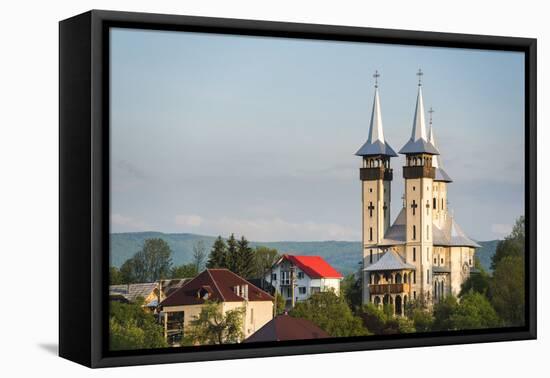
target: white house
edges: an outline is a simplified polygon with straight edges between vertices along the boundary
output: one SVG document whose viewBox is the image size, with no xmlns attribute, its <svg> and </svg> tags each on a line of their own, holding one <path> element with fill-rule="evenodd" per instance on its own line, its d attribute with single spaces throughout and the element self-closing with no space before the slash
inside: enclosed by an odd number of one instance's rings
<svg viewBox="0 0 550 378">
<path fill-rule="evenodd" d="M 340 291 L 340 281 L 344 277 L 320 256 L 298 256 L 285 254 L 274 264 L 270 273 L 264 278 L 284 297 L 287 307 L 292 307 L 295 302 L 305 300 L 313 294 L 317 292 L 332 290 L 338 295 Z"/>
</svg>

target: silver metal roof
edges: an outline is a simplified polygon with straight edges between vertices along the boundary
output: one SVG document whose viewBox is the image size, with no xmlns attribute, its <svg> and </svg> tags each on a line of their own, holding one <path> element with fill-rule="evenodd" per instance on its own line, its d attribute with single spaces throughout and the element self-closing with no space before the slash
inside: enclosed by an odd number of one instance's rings
<svg viewBox="0 0 550 378">
<path fill-rule="evenodd" d="M 364 271 L 374 271 L 397 270 L 403 270 L 407 269 L 412 270 L 416 270 L 415 266 L 404 262 L 401 256 L 396 252 L 390 249 L 378 260 L 378 261 L 364 269 Z"/>
<path fill-rule="evenodd" d="M 432 159 L 432 166 L 436 168 L 435 171 L 435 181 L 452 182 L 452 180 L 450 177 L 442 167 L 442 162 L 441 164 L 440 156 L 435 155 Z M 428 140 L 432 143 L 433 146 L 437 148 L 437 147 L 434 135 L 433 126 L 430 119 L 430 128 Z"/>
<path fill-rule="evenodd" d="M 131 284 L 109 285 L 109 291 L 111 296 L 121 296 L 130 302 L 136 301 L 138 297 L 147 298 L 159 285 L 155 282 L 151 283 L 141 283 Z"/>
<path fill-rule="evenodd" d="M 376 86 L 370 124 L 368 138 L 361 148 L 357 151 L 355 155 L 360 156 L 364 156 L 383 155 L 393 157 L 398 156 L 388 143 L 385 140 L 383 130 L 383 126 L 380 103 L 378 89 Z"/>
<path fill-rule="evenodd" d="M 477 248 L 482 247 L 477 243 L 465 234 L 452 216 L 449 213 L 448 215 L 443 228 L 441 230 L 434 222 L 432 226 L 433 238 L 433 245 L 442 246 L 467 246 Z M 384 236 L 384 238 L 379 244 L 379 246 L 387 246 L 402 245 L 406 243 L 406 209 L 402 208 L 394 223 L 389 228 Z"/>
<path fill-rule="evenodd" d="M 411 137 L 407 143 L 403 146 L 399 152 L 402 154 L 425 153 L 435 155 L 439 155 L 439 152 L 435 146 L 429 141 L 426 133 L 425 116 L 422 92 L 422 86 L 419 84 L 413 127 Z"/>
</svg>

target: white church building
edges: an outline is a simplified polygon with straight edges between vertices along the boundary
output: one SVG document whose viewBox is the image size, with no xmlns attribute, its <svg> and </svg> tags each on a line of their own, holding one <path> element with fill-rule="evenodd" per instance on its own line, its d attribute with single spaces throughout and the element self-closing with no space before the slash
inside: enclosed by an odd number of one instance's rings
<svg viewBox="0 0 550 378">
<path fill-rule="evenodd" d="M 363 299 L 363 303 L 392 304 L 397 315 L 404 315 L 405 306 L 410 300 L 423 299 L 430 306 L 447 295 L 457 295 L 463 283 L 474 269 L 474 254 L 479 245 L 462 231 L 452 213 L 447 206 L 447 186 L 453 182 L 442 166 L 439 151 L 435 141 L 430 109 L 429 131 L 427 133 L 421 81 L 422 73 L 419 69 L 419 83 L 411 137 L 398 153 L 405 155 L 403 174 L 405 188 L 402 207 L 394 222 L 390 224 L 392 170 L 390 160 L 398 156 L 385 139 L 384 135 L 378 85 L 378 72 L 373 75 L 376 79 L 374 100 L 367 142 L 355 154 L 363 158 L 360 178 L 362 185 Z"/>
</svg>

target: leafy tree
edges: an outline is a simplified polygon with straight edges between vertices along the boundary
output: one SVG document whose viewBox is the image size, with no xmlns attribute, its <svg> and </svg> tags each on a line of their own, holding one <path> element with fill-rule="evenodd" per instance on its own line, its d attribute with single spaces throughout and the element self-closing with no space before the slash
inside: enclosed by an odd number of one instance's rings
<svg viewBox="0 0 550 378">
<path fill-rule="evenodd" d="M 109 281 L 110 285 L 114 285 L 123 284 L 125 283 L 123 277 L 123 276 L 118 268 L 111 266 L 109 269 Z"/>
<path fill-rule="evenodd" d="M 183 264 L 179 266 L 176 266 L 172 267 L 170 274 L 170 278 L 190 278 L 195 277 L 198 273 L 195 263 L 190 263 L 188 264 Z"/>
<path fill-rule="evenodd" d="M 117 350 L 143 349 L 154 348 L 162 348 L 168 346 L 164 338 L 162 326 L 156 323 L 153 315 L 144 311 L 141 307 L 142 303 L 132 304 L 128 304 L 116 302 L 111 302 L 110 305 L 109 328 L 110 326 L 109 340 L 110 350 Z"/>
<path fill-rule="evenodd" d="M 274 295 L 275 299 L 275 309 L 276 315 L 279 315 L 284 313 L 286 309 L 286 305 L 285 300 L 280 292 L 276 291 Z"/>
<path fill-rule="evenodd" d="M 238 343 L 243 339 L 244 335 L 242 330 L 245 307 L 227 311 L 223 313 L 221 304 L 214 302 L 206 302 L 201 311 L 190 323 L 185 330 L 185 338 L 184 342 L 189 345 L 221 344 L 226 343 Z"/>
<path fill-rule="evenodd" d="M 246 278 L 250 278 L 253 276 L 255 267 L 255 255 L 254 250 L 250 247 L 247 239 L 243 235 L 237 243 L 237 260 L 235 266 L 236 270 L 235 273 L 241 276 Z"/>
<path fill-rule="evenodd" d="M 455 309 L 450 318 L 451 328 L 456 330 L 469 329 L 492 328 L 500 326 L 500 321 L 495 311 L 485 296 L 476 292 L 470 292 L 462 297 L 459 304 Z"/>
<path fill-rule="evenodd" d="M 226 266 L 222 266 L 236 273 L 239 269 L 238 243 L 233 233 L 227 240 L 227 249 L 225 265 Z"/>
<path fill-rule="evenodd" d="M 226 267 L 227 257 L 227 246 L 224 240 L 219 235 L 212 247 L 207 264 L 207 267 L 212 269 L 217 268 L 222 268 Z"/>
<path fill-rule="evenodd" d="M 341 291 L 343 296 L 353 311 L 357 311 L 361 307 L 362 303 L 362 285 L 361 274 L 357 274 L 357 279 L 355 274 L 349 274 L 342 280 L 341 285 Z"/>
<path fill-rule="evenodd" d="M 387 315 L 385 311 L 381 308 L 374 304 L 370 302 L 362 307 L 361 316 L 364 325 L 368 330 L 377 335 L 384 334 L 385 327 L 387 319 Z"/>
<path fill-rule="evenodd" d="M 451 320 L 451 316 L 455 313 L 458 306 L 458 302 L 456 297 L 452 296 L 447 296 L 439 302 L 434 305 L 433 313 L 434 319 L 432 327 L 434 331 L 442 331 L 455 329 Z"/>
<path fill-rule="evenodd" d="M 432 330 L 434 319 L 431 313 L 427 311 L 417 308 L 412 311 L 411 318 L 415 328 L 417 332 L 428 332 Z"/>
<path fill-rule="evenodd" d="M 510 235 L 509 235 L 503 240 L 498 243 L 495 253 L 492 258 L 491 269 L 496 270 L 498 263 L 507 256 L 524 257 L 525 245 L 525 220 L 524 216 L 520 216 L 516 222 Z"/>
<path fill-rule="evenodd" d="M 138 252 L 130 259 L 125 262 L 121 267 L 121 273 L 125 283 L 148 282 L 156 281 L 169 276 L 171 265 L 172 264 L 171 257 L 172 252 L 167 242 L 159 238 L 145 239 L 142 249 Z"/>
<path fill-rule="evenodd" d="M 459 296 L 460 297 L 472 291 L 486 295 L 488 294 L 491 278 L 488 272 L 486 272 L 480 264 L 476 256 L 476 266 L 479 267 L 479 273 L 474 273 L 470 275 L 466 281 L 462 284 L 461 289 Z"/>
<path fill-rule="evenodd" d="M 254 276 L 264 278 L 270 272 L 273 265 L 279 260 L 280 256 L 277 250 L 275 249 L 262 246 L 257 246 L 255 249 L 255 265 Z"/>
<path fill-rule="evenodd" d="M 199 240 L 198 242 L 194 244 L 193 249 L 193 263 L 195 267 L 195 269 L 197 273 L 202 271 L 203 270 L 206 257 L 206 247 L 203 240 Z"/>
<path fill-rule="evenodd" d="M 490 286 L 490 290 L 491 302 L 497 312 L 506 326 L 520 326 L 524 325 L 525 303 L 525 262 L 523 256 L 512 256 L 504 257 L 497 263 Z"/>
<path fill-rule="evenodd" d="M 366 335 L 369 333 L 367 329 L 363 327 L 362 320 L 354 315 L 344 299 L 338 296 L 332 291 L 314 293 L 305 302 L 298 302 L 295 307 L 289 314 L 294 317 L 307 319 L 311 321 L 333 337 Z"/>
</svg>

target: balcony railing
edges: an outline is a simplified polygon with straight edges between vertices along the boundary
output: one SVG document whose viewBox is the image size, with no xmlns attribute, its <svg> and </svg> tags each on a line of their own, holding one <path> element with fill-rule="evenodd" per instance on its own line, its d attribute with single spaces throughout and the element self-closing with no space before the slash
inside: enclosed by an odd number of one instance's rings
<svg viewBox="0 0 550 378">
<path fill-rule="evenodd" d="M 405 293 L 409 291 L 409 284 L 405 283 L 399 284 L 370 284 L 369 286 L 370 294 L 390 294 Z"/>
</svg>

